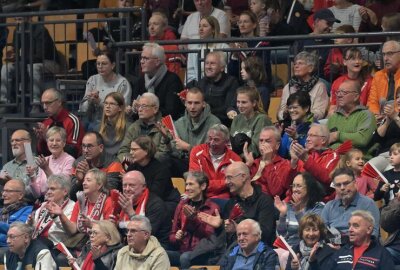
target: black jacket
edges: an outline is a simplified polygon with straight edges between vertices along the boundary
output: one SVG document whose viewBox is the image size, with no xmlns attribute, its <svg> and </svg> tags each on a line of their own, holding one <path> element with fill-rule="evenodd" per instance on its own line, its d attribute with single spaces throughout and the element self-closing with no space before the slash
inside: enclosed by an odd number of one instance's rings
<svg viewBox="0 0 400 270">
<path fill-rule="evenodd" d="M 326 269 L 326 267 L 332 263 L 331 260 L 332 255 L 337 251 L 328 245 L 324 243 L 323 247 L 318 249 L 316 253 L 316 260 L 312 262 L 310 262 L 310 270 L 313 270 Z M 292 270 L 291 266 L 291 262 L 293 259 L 292 255 L 289 255 L 288 262 L 287 260 L 286 270 Z M 300 252 L 299 245 L 293 247 L 294 252 L 297 254 L 301 254 Z"/>
<path fill-rule="evenodd" d="M 35 268 L 36 264 L 37 256 L 39 252 L 45 249 L 49 248 L 39 240 L 32 240 L 30 244 L 25 252 L 25 254 L 22 260 L 22 265 L 21 269 L 25 269 L 26 266 L 31 265 L 33 269 Z M 19 256 L 16 254 L 9 251 L 7 251 L 6 256 L 6 265 L 7 269 L 12 270 L 16 270 L 18 265 L 19 260 Z"/>
</svg>

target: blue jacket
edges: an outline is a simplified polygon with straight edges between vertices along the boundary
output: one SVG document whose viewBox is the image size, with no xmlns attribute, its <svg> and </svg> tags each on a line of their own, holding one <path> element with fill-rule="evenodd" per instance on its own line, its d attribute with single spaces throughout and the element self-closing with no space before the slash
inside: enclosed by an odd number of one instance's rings
<svg viewBox="0 0 400 270">
<path fill-rule="evenodd" d="M 11 224 L 16 221 L 25 222 L 26 222 L 28 217 L 31 213 L 33 208 L 32 206 L 26 206 L 21 208 L 17 211 L 13 213 L 9 216 L 9 220 L 6 222 L 0 222 L 0 247 L 7 247 L 6 236 L 7 238 L 7 233 Z"/>
<path fill-rule="evenodd" d="M 369 246 L 362 255 L 359 259 L 354 268 L 353 267 L 353 246 L 350 244 L 345 245 L 332 256 L 331 265 L 323 270 L 333 269 L 336 270 L 365 270 L 380 269 L 384 270 L 389 269 L 394 269 L 394 264 L 392 260 L 391 256 L 387 250 L 383 247 L 379 243 L 373 235 Z"/>
<path fill-rule="evenodd" d="M 254 263 L 252 269 L 256 270 L 272 270 L 279 269 L 279 263 L 278 256 L 275 251 L 266 245 L 262 242 L 259 242 L 256 253 Z M 227 251 L 219 263 L 220 267 L 220 270 L 228 270 L 232 269 L 236 261 L 240 249 L 239 245 L 235 245 L 234 247 Z"/>
</svg>

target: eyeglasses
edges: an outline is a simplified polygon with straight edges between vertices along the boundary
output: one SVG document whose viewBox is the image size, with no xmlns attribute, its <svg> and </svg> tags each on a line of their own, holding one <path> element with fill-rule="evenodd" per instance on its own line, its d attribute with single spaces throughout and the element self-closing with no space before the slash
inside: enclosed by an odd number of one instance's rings
<svg viewBox="0 0 400 270">
<path fill-rule="evenodd" d="M 383 52 L 381 53 L 383 57 L 388 56 L 386 57 L 391 57 L 395 54 L 400 52 L 400 49 L 399 51 L 395 51 Z"/>
<path fill-rule="evenodd" d="M 13 143 L 20 143 L 28 140 L 30 139 L 24 138 L 17 138 L 15 139 L 11 139 L 10 141 L 11 145 Z"/>
<path fill-rule="evenodd" d="M 337 188 L 346 187 L 351 184 L 354 180 L 350 180 L 352 181 L 348 181 L 341 183 L 336 183 L 332 184 L 335 185 L 333 186 Z"/>
<path fill-rule="evenodd" d="M 126 232 L 127 235 L 131 235 L 135 234 L 139 232 L 147 232 L 147 231 L 142 229 L 138 230 L 134 229 L 127 229 Z"/>
<path fill-rule="evenodd" d="M 96 148 L 96 145 L 88 144 L 82 144 L 82 147 L 81 145 L 82 149 L 86 149 L 85 148 L 88 150 L 90 150 L 94 148 L 95 146 Z"/>
<path fill-rule="evenodd" d="M 244 173 L 239 173 L 235 175 L 230 176 L 232 175 L 229 175 L 225 176 L 225 179 L 230 182 L 231 181 L 238 176 L 243 174 Z"/>
<path fill-rule="evenodd" d="M 307 137 L 313 138 L 322 137 L 320 138 L 324 138 L 326 137 L 322 135 L 312 134 L 308 134 Z"/>
<path fill-rule="evenodd" d="M 93 236 L 97 236 L 100 232 L 92 230 L 93 231 L 90 231 L 89 235 Z"/>
<path fill-rule="evenodd" d="M 55 99 L 51 101 L 43 101 L 41 102 L 42 106 L 49 106 L 54 103 L 54 102 L 58 100 L 59 99 Z"/>
<path fill-rule="evenodd" d="M 155 59 L 159 59 L 156 57 L 151 57 L 141 56 L 140 59 L 141 62 L 148 62 L 150 60 Z"/>
<path fill-rule="evenodd" d="M 104 107 L 111 106 L 119 106 L 119 104 L 111 102 L 104 102 L 103 105 L 104 103 Z"/>
<path fill-rule="evenodd" d="M 2 193 L 19 193 L 23 191 L 21 190 L 15 190 L 7 189 L 3 189 Z"/>
<path fill-rule="evenodd" d="M 145 110 L 155 106 L 156 105 L 152 105 L 140 104 L 142 105 L 137 105 L 137 108 L 140 109 L 144 109 Z"/>
<path fill-rule="evenodd" d="M 53 192 L 57 190 L 61 190 L 63 188 L 57 187 L 59 188 L 53 187 L 49 187 L 48 190 L 49 191 Z"/>
<path fill-rule="evenodd" d="M 7 235 L 7 239 L 14 240 L 19 237 L 27 234 L 25 233 L 21 233 L 23 234 L 15 235 Z"/>
<path fill-rule="evenodd" d="M 336 93 L 338 95 L 343 95 L 343 96 L 347 95 L 351 93 L 357 93 L 357 91 L 347 91 L 343 89 L 339 89 Z"/>
</svg>

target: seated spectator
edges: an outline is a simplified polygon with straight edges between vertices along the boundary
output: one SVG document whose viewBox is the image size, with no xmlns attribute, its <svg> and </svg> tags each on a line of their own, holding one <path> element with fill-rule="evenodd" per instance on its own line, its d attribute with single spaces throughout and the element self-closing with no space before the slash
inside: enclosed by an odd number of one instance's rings
<svg viewBox="0 0 400 270">
<path fill-rule="evenodd" d="M 115 56 L 113 52 L 106 50 L 100 52 L 97 57 L 96 65 L 98 74 L 92 76 L 87 80 L 85 95 L 81 102 L 79 110 L 87 115 L 90 129 L 93 129 L 93 126 L 90 128 L 90 124 L 97 124 L 101 119 L 103 111 L 105 97 L 112 92 L 118 92 L 122 94 L 126 104 L 131 104 L 132 91 L 130 83 L 121 75 L 116 73 L 114 70 L 116 64 L 115 60 Z"/>
<path fill-rule="evenodd" d="M 213 253 L 213 249 L 207 250 L 199 247 L 199 242 L 205 238 L 209 238 L 214 232 L 214 228 L 208 224 L 201 221 L 197 216 L 198 213 L 203 212 L 213 215 L 219 206 L 206 196 L 207 190 L 209 184 L 208 179 L 202 172 L 193 172 L 186 173 L 185 181 L 187 198 L 181 201 L 175 211 L 172 229 L 169 235 L 169 239 L 171 243 L 179 251 L 167 251 L 172 265 L 179 266 L 183 269 L 189 269 L 191 265 L 208 265 L 207 258 Z"/>
<path fill-rule="evenodd" d="M 185 103 L 186 110 L 184 115 L 175 122 L 176 136 L 171 143 L 172 149 L 171 158 L 174 170 L 176 172 L 172 172 L 173 176 L 182 177 L 184 172 L 188 171 L 189 163 L 189 155 L 192 148 L 207 141 L 207 133 L 210 127 L 221 122 L 215 115 L 214 116 L 211 112 L 210 106 L 206 103 L 204 93 L 198 88 L 190 88 L 186 94 Z"/>
<path fill-rule="evenodd" d="M 300 244 L 302 230 L 298 228 L 301 223 L 301 218 L 308 214 L 320 215 L 325 204 L 321 202 L 324 194 L 322 187 L 314 178 L 311 174 L 306 172 L 299 174 L 295 177 L 291 186 L 291 195 L 292 201 L 289 203 L 282 201 L 279 196 L 275 196 L 275 206 L 279 212 L 279 219 L 277 223 L 277 234 L 284 236 L 289 245 L 293 247 Z"/>
<path fill-rule="evenodd" d="M 159 100 L 159 104 L 158 108 L 162 116 L 171 115 L 173 119 L 178 119 L 183 112 L 183 106 L 177 94 L 184 88 L 178 75 L 168 70 L 165 64 L 166 56 L 163 47 L 162 47 L 156 43 L 146 43 L 143 47 L 140 60 L 141 70 L 143 74 L 140 77 L 133 92 L 133 98 L 137 99 L 139 95 L 142 95 L 147 92 L 155 94 Z M 133 108 L 135 111 L 135 101 L 133 102 Z"/>
<path fill-rule="evenodd" d="M 119 160 L 123 161 L 125 157 L 129 155 L 131 142 L 140 136 L 143 135 L 149 136 L 153 141 L 157 148 L 155 156 L 159 161 L 164 161 L 168 160 L 168 153 L 170 150 L 169 146 L 170 138 L 162 133 L 158 124 L 161 120 L 160 102 L 158 97 L 152 93 L 144 93 L 139 99 L 136 104 L 139 119 L 129 126 L 127 130 L 118 152 L 118 156 Z"/>
<path fill-rule="evenodd" d="M 335 149 L 342 143 L 347 140 L 351 140 L 353 146 L 358 148 L 364 152 L 362 153 L 367 153 L 368 148 L 367 147 L 376 128 L 376 121 L 372 113 L 365 107 L 360 104 L 361 84 L 357 81 L 350 80 L 342 82 L 337 93 L 337 106 L 336 110 L 328 119 L 327 125 L 330 131 L 329 141 L 331 148 Z"/>
<path fill-rule="evenodd" d="M 148 23 L 149 40 L 153 42 L 157 41 L 172 40 L 176 40 L 177 37 L 173 30 L 168 26 L 168 18 L 165 13 L 158 11 L 153 11 Z M 168 71 L 175 73 L 179 76 L 181 68 L 182 55 L 168 53 L 164 56 L 166 57 L 165 61 Z M 178 45 L 174 44 L 162 45 L 165 51 L 169 51 L 178 50 Z"/>
<path fill-rule="evenodd" d="M 298 232 L 300 239 L 300 243 L 293 247 L 294 250 L 298 257 L 294 258 L 290 255 L 287 263 L 286 270 L 308 269 L 326 269 L 330 262 L 335 250 L 326 243 L 327 233 L 327 229 L 323 221 L 319 215 L 315 213 L 310 213 L 301 217 Z"/>
<path fill-rule="evenodd" d="M 270 248 L 267 244 L 263 242 L 261 237 L 262 233 L 259 223 L 251 219 L 246 219 L 237 224 L 236 232 L 238 243 L 227 251 L 219 263 L 221 270 L 238 269 L 264 269 L 272 270 L 279 269 L 279 261 L 278 256 L 275 251 Z"/>
<path fill-rule="evenodd" d="M 219 22 L 220 30 L 221 37 L 229 37 L 230 35 L 231 27 L 229 19 L 225 12 L 213 6 L 212 0 L 207 0 L 203 1 L 194 1 L 195 6 L 197 11 L 193 13 L 188 16 L 182 30 L 181 39 L 199 39 L 199 23 L 201 19 L 207 16 L 212 16 L 216 18 Z"/>
<path fill-rule="evenodd" d="M 352 214 L 355 210 L 362 210 L 369 211 L 376 221 L 372 223 L 373 229 L 371 232 L 375 237 L 379 237 L 379 211 L 374 201 L 358 192 L 353 171 L 347 168 L 341 168 L 335 170 L 332 176 L 333 182 L 333 186 L 335 187 L 337 199 L 328 202 L 322 211 L 321 216 L 328 227 L 333 227 L 340 231 L 342 237 L 341 241 L 344 245 L 346 241 L 343 236 L 350 232 L 350 239 L 351 237 L 351 231 L 349 231 L 349 226 L 351 227 L 349 221 Z"/>
<path fill-rule="evenodd" d="M 47 130 L 54 126 L 59 126 L 64 128 L 66 132 L 66 140 L 64 148 L 64 151 L 75 158 L 79 157 L 81 153 L 81 145 L 84 134 L 84 128 L 79 118 L 67 110 L 64 106 L 64 101 L 62 93 L 60 91 L 53 88 L 49 88 L 42 93 L 41 102 L 44 110 L 48 117 L 42 122 L 37 124 L 37 126 L 34 130 L 37 138 L 37 154 L 47 156 L 51 154 L 48 148 L 46 137 Z"/>
<path fill-rule="evenodd" d="M 170 268 L 170 264 L 167 253 L 158 241 L 156 237 L 151 235 L 152 231 L 152 227 L 148 218 L 140 215 L 138 216 L 134 216 L 127 226 L 127 238 L 128 246 L 123 247 L 118 253 L 115 270 L 122 270 L 127 268 L 134 269 L 169 270 Z"/>
<path fill-rule="evenodd" d="M 24 183 L 20 180 L 12 179 L 6 183 L 2 192 L 3 206 L 0 210 L 0 226 L 1 230 L 0 235 L 0 258 L 4 258 L 4 254 L 7 252 L 9 243 L 7 237 L 10 226 L 13 222 L 18 221 L 25 223 L 32 211 L 33 206 L 30 206 L 24 201 L 25 187 Z"/>
<path fill-rule="evenodd" d="M 338 168 L 348 168 L 352 170 L 356 178 L 355 179 L 357 187 L 357 191 L 361 194 L 369 197 L 370 198 L 374 198 L 374 193 L 377 188 L 378 184 L 378 180 L 362 174 L 361 173 L 365 165 L 364 156 L 361 150 L 354 148 L 346 153 L 342 156 L 338 165 Z"/>
<path fill-rule="evenodd" d="M 253 219 L 259 223 L 261 228 L 262 234 L 261 239 L 265 244 L 270 246 L 274 240 L 276 223 L 275 220 L 275 212 L 272 197 L 263 193 L 258 184 L 252 184 L 248 167 L 242 162 L 234 162 L 225 169 L 225 180 L 230 192 L 232 196 L 225 205 L 221 214 L 217 211 L 212 215 L 202 212 L 197 215 L 204 222 L 214 227 L 217 234 L 224 232 L 222 235 L 226 235 L 223 241 L 228 246 L 237 240 L 236 235 L 237 224 L 244 220 L 249 218 Z"/>
<path fill-rule="evenodd" d="M 272 13 L 272 9 L 268 9 L 270 8 L 265 0 L 253 0 L 249 2 L 249 9 L 258 17 L 259 35 L 260 37 L 264 37 L 268 35 L 269 33 L 269 26 L 271 18 Z"/>
<path fill-rule="evenodd" d="M 397 12 L 395 13 L 392 12 L 394 10 L 391 10 L 391 12 L 392 13 L 385 14 L 382 18 L 382 25 L 381 23 L 382 32 L 400 31 L 399 21 L 400 23 L 400 5 L 398 4 Z M 386 37 L 386 40 L 395 40 L 399 42 L 400 42 L 400 38 L 399 35 L 395 35 L 397 36 L 390 36 Z"/>
<path fill-rule="evenodd" d="M 367 102 L 370 91 L 372 80 L 372 78 L 368 72 L 368 65 L 364 62 L 362 52 L 359 48 L 352 47 L 344 50 L 343 57 L 343 64 L 346 69 L 346 74 L 342 75 L 336 79 L 333 83 L 331 88 L 331 92 L 330 105 L 328 115 L 332 115 L 335 111 L 337 107 L 337 92 L 341 84 L 345 81 L 350 80 L 354 80 L 359 81 L 362 86 L 360 96 L 360 104 L 366 106 Z"/>
<path fill-rule="evenodd" d="M 331 180 L 330 175 L 337 165 L 340 159 L 340 155 L 338 152 L 328 148 L 329 140 L 329 131 L 325 125 L 317 124 L 312 124 L 307 135 L 305 147 L 296 142 L 292 142 L 290 153 L 292 161 L 298 165 L 297 170 L 301 172 L 306 171 L 310 173 L 319 182 L 324 186 L 326 196 L 323 201 L 326 201 L 334 198 L 334 194 L 331 188 Z"/>
<path fill-rule="evenodd" d="M 317 59 L 314 54 L 307 52 L 301 52 L 294 58 L 294 75 L 289 82 L 284 88 L 282 94 L 281 101 L 277 117 L 279 120 L 283 120 L 287 110 L 286 104 L 289 96 L 291 94 L 298 91 L 303 91 L 309 94 L 311 99 L 311 112 L 316 120 L 323 119 L 328 109 L 329 101 L 325 84 L 320 80 L 317 74 Z"/>
<path fill-rule="evenodd" d="M 400 118 L 398 109 L 395 109 L 395 104 L 386 103 L 383 108 L 384 120 L 380 121 L 382 122 L 374 133 L 370 145 L 377 146 L 376 152 L 378 155 L 371 159 L 369 162 L 376 166 L 380 171 L 384 171 L 388 169 L 389 163 L 389 150 L 391 146 L 395 143 L 400 141 Z M 396 102 L 397 108 L 400 108 L 400 91 L 396 91 Z"/>
<path fill-rule="evenodd" d="M 116 156 L 121 146 L 122 142 L 126 135 L 129 124 L 126 118 L 125 111 L 126 105 L 123 97 L 121 93 L 116 92 L 112 92 L 107 95 L 104 100 L 104 108 L 102 117 L 101 121 L 97 127 L 94 127 L 94 130 L 99 132 L 102 136 L 104 140 L 104 151 L 109 155 Z"/>
<path fill-rule="evenodd" d="M 198 50 L 198 53 L 189 53 L 187 61 L 187 69 L 185 83 L 187 85 L 196 84 L 191 81 L 199 81 L 204 75 L 204 62 L 200 59 L 204 59 L 206 54 L 211 51 L 220 49 L 229 48 L 229 45 L 225 43 L 205 43 L 201 44 L 190 44 L 189 47 L 190 50 Z M 215 17 L 211 16 L 207 16 L 202 18 L 199 23 L 199 39 L 216 39 L 220 38 L 220 26 L 218 21 Z M 200 68 L 198 67 L 200 63 Z"/>
<path fill-rule="evenodd" d="M 286 105 L 288 109 L 288 113 L 284 116 L 283 125 L 281 124 L 283 128 L 283 133 L 278 153 L 281 157 L 285 158 L 289 158 L 291 144 L 295 141 L 302 145 L 304 147 L 306 143 L 307 134 L 311 126 L 314 121 L 314 117 L 310 110 L 311 104 L 310 96 L 307 92 L 299 91 L 289 95 Z"/>
<path fill-rule="evenodd" d="M 15 17 L 17 25 L 13 32 L 13 39 L 11 48 L 6 53 L 6 64 L 2 66 L 1 73 L 0 103 L 6 104 L 16 102 L 18 89 L 20 88 L 15 89 L 15 86 L 20 84 L 15 82 L 16 80 L 17 71 L 22 72 L 27 72 L 27 76 L 32 84 L 32 93 L 26 90 L 24 91 L 33 96 L 31 113 L 40 113 L 40 97 L 41 93 L 44 89 L 44 75 L 49 74 L 58 73 L 59 66 L 56 47 L 48 31 L 44 26 L 44 24 L 32 23 L 32 16 Z M 10 111 L 11 107 L 0 107 L 0 115 Z M 26 66 L 22 67 L 22 62 L 18 63 L 14 62 L 18 59 L 20 61 L 24 58 Z M 27 42 L 24 43 L 24 51 L 22 51 L 22 43 L 21 45 L 22 35 Z M 21 29 L 29 29 L 29 38 L 26 33 L 21 33 Z M 28 42 L 30 37 L 34 42 Z M 16 66 L 19 66 L 23 69 L 17 69 Z M 20 27 L 23 23 L 25 28 Z M 20 11 L 25 11 L 24 8 Z"/>
<path fill-rule="evenodd" d="M 332 27 L 332 29 L 334 32 L 338 26 L 342 25 L 352 25 L 355 30 L 358 32 L 361 21 L 360 11 L 359 13 L 360 6 L 358 4 L 354 4 L 351 0 L 336 0 L 333 2 L 335 2 L 334 6 L 333 6 L 329 8 L 337 19 L 341 21 L 339 22 L 335 22 Z"/>
<path fill-rule="evenodd" d="M 121 242 L 121 238 L 117 228 L 113 222 L 108 220 L 97 220 L 92 222 L 93 224 L 90 233 L 90 242 L 87 242 L 82 251 L 77 259 L 69 259 L 70 265 L 76 261 L 82 269 L 114 269 L 116 263 L 117 255 L 118 251 L 124 246 Z"/>
<path fill-rule="evenodd" d="M 267 126 L 262 129 L 259 136 L 259 150 L 261 157 L 254 160 L 253 155 L 245 147 L 244 152 L 244 156 L 246 161 L 246 165 L 249 167 L 251 174 L 251 179 L 261 186 L 263 192 L 273 197 L 276 196 L 284 196 L 296 174 L 296 169 L 291 167 L 290 161 L 284 159 L 278 155 L 278 151 L 281 140 L 280 131 L 273 126 Z"/>
<path fill-rule="evenodd" d="M 64 148 L 66 144 L 66 137 L 67 139 L 66 131 L 62 127 L 52 126 L 46 133 L 46 138 L 49 150 L 51 155 L 44 157 L 43 155 L 36 157 L 35 162 L 37 166 L 31 166 L 27 165 L 27 174 L 30 178 L 30 185 L 35 197 L 40 197 L 45 194 L 46 194 L 48 186 L 47 185 L 49 177 L 54 174 L 63 174 L 69 178 L 72 174 L 72 166 L 75 160 L 74 158 L 65 152 L 64 153 Z M 39 167 L 40 169 L 36 168 Z"/>
<path fill-rule="evenodd" d="M 101 135 L 97 132 L 87 132 L 82 141 L 82 154 L 73 164 L 71 184 L 72 183 L 70 195 L 70 199 L 76 200 L 77 192 L 84 190 L 83 185 L 85 175 L 91 168 L 97 168 L 106 173 L 108 187 L 112 189 L 121 189 L 121 179 L 120 175 L 123 170 L 121 163 L 115 157 L 104 152 L 104 141 Z"/>
<path fill-rule="evenodd" d="M 268 47 L 270 43 L 263 41 L 256 41 L 251 38 L 255 37 L 259 37 L 259 32 L 258 21 L 257 17 L 253 12 L 249 11 L 243 11 L 240 15 L 238 23 L 240 33 L 240 37 L 248 39 L 246 42 L 237 42 L 229 45 L 233 48 L 243 48 L 243 51 L 236 52 L 232 54 L 229 60 L 228 69 L 228 74 L 233 76 L 239 78 L 241 67 L 241 62 L 248 57 L 252 56 L 256 56 L 260 58 L 266 71 L 266 82 L 267 86 L 270 86 L 272 77 L 271 73 L 270 54 L 270 50 L 257 50 L 259 51 L 246 50 L 249 48 L 255 48 Z"/>
<path fill-rule="evenodd" d="M 231 136 L 234 142 L 236 137 L 244 135 L 246 136 L 250 142 L 247 148 L 249 152 L 252 152 L 255 157 L 259 157 L 258 144 L 258 140 L 261 130 L 266 126 L 270 126 L 272 125 L 271 121 L 265 113 L 263 109 L 259 92 L 254 87 L 244 86 L 239 88 L 238 87 L 236 101 L 239 114 L 233 119 L 230 131 Z M 238 154 L 242 154 L 243 150 L 243 145 L 240 144 L 239 150 L 237 146 L 232 143 L 233 149 Z"/>
<path fill-rule="evenodd" d="M 229 131 L 227 127 L 221 124 L 216 124 L 209 128 L 207 135 L 207 142 L 193 147 L 190 153 L 189 166 L 189 171 L 203 171 L 209 180 L 209 186 L 207 190 L 207 197 L 212 198 L 222 198 L 226 199 L 230 197 L 228 189 L 225 183 L 225 175 L 226 167 L 234 161 L 239 161 L 242 159 L 227 146 L 229 142 Z"/>
<path fill-rule="evenodd" d="M 75 204 L 70 218 L 67 217 L 62 207 L 54 203 L 52 203 L 48 210 L 50 214 L 59 217 L 62 225 L 66 233 L 70 236 L 76 236 L 70 239 L 77 238 L 80 246 L 84 245 L 88 239 L 89 233 L 92 228 L 94 220 L 98 220 L 109 219 L 113 212 L 114 208 L 112 200 L 108 195 L 107 182 L 107 178 L 106 173 L 96 168 L 92 168 L 86 173 L 83 184 L 84 188 L 83 192 L 78 192 L 77 197 L 77 201 Z M 79 248 L 77 243 L 75 248 Z"/>
<path fill-rule="evenodd" d="M 165 164 L 162 163 L 155 158 L 156 147 L 150 137 L 146 136 L 140 136 L 132 141 L 130 147 L 131 151 L 131 155 L 126 172 L 133 171 L 138 171 L 142 173 L 146 180 L 146 185 L 150 192 L 154 193 L 164 201 L 167 206 L 168 211 L 172 217 L 176 207 L 180 200 L 180 194 L 173 186 L 171 179 L 171 173 L 169 167 Z"/>
<path fill-rule="evenodd" d="M 158 240 L 164 248 L 169 249 L 169 233 L 171 230 L 171 224 L 172 216 L 168 213 L 166 205 L 159 196 L 152 192 L 150 192 L 146 185 L 146 180 L 141 172 L 137 171 L 129 171 L 123 177 L 123 193 L 119 195 L 119 204 L 122 210 L 119 217 L 119 228 L 123 230 L 127 229 L 128 222 L 138 215 L 145 216 L 150 220 L 153 234 Z"/>
<path fill-rule="evenodd" d="M 374 216 L 369 211 L 358 210 L 351 213 L 349 220 L 349 242 L 334 254 L 332 264 L 323 269 L 335 270 L 360 269 L 395 269 L 391 254 L 383 247 L 382 247 L 377 237 L 373 232 L 377 222 Z"/>
<path fill-rule="evenodd" d="M 235 115 L 234 107 L 236 103 L 235 96 L 236 91 L 239 86 L 236 78 L 225 73 L 227 62 L 225 53 L 218 51 L 208 53 L 205 60 L 205 76 L 200 80 L 196 86 L 203 91 L 205 98 L 205 102 L 210 105 L 211 113 L 218 117 L 223 124 L 230 127 L 230 119 L 233 119 L 232 113 Z"/>
<path fill-rule="evenodd" d="M 400 196 L 399 198 L 400 193 L 398 193 L 394 199 L 385 207 L 381 209 L 381 228 L 389 234 L 383 244 L 386 250 L 390 253 L 395 265 L 400 265 L 400 245 L 399 247 L 400 241 L 399 235 L 400 229 L 400 224 L 399 222 L 400 218 L 399 213 L 400 215 Z"/>
<path fill-rule="evenodd" d="M 384 172 L 383 171 L 383 175 L 389 183 L 385 183 L 380 181 L 378 186 L 375 191 L 374 200 L 378 200 L 385 199 L 385 205 L 388 205 L 391 200 L 395 199 L 400 190 L 400 184 L 398 180 L 400 179 L 400 143 L 396 143 L 392 145 L 389 151 L 389 155 L 390 159 L 389 160 L 390 164 L 393 168 Z"/>
<path fill-rule="evenodd" d="M 241 66 L 241 78 L 245 83 L 246 86 L 258 88 L 257 89 L 260 95 L 264 111 L 268 114 L 269 107 L 270 103 L 270 96 L 271 90 L 267 83 L 267 77 L 266 73 L 265 68 L 260 58 L 256 56 L 250 56 L 242 61 Z"/>
<path fill-rule="evenodd" d="M 398 87 L 400 87 L 400 42 L 392 40 L 384 43 L 383 45 L 382 52 L 385 68 L 375 73 L 372 82 L 370 93 L 368 97 L 367 105 L 369 109 L 375 116 L 378 122 L 382 120 L 385 116 L 380 105 L 386 101 L 394 100 Z"/>
<path fill-rule="evenodd" d="M 58 269 L 54 260 L 48 247 L 38 240 L 33 240 L 32 237 L 33 228 L 27 224 L 20 222 L 16 222 L 10 225 L 7 235 L 7 241 L 10 247 L 10 249 L 4 257 L 5 265 L 6 269 L 43 269 L 54 270 Z"/>
</svg>

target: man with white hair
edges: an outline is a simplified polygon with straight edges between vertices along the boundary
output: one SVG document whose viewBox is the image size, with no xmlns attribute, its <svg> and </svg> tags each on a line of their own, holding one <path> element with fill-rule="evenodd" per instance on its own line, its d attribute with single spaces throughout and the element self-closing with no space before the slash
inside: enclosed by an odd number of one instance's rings
<svg viewBox="0 0 400 270">
<path fill-rule="evenodd" d="M 275 270 L 280 269 L 278 256 L 274 250 L 261 241 L 261 231 L 259 223 L 252 219 L 245 219 L 238 224 L 236 228 L 237 242 L 238 244 L 227 251 L 219 263 L 221 270 L 236 269 L 256 269 Z"/>
<path fill-rule="evenodd" d="M 218 117 L 224 125 L 229 127 L 232 119 L 237 114 L 234 110 L 236 103 L 236 91 L 239 86 L 237 79 L 229 74 L 225 73 L 225 69 L 227 64 L 226 55 L 223 51 L 214 51 L 207 54 L 205 61 L 204 76 L 196 85 L 199 88 L 204 92 L 205 102 L 210 105 L 211 113 Z"/>
<path fill-rule="evenodd" d="M 392 259 L 388 251 L 381 246 L 378 239 L 372 236 L 375 220 L 369 211 L 358 210 L 353 212 L 352 213 L 349 222 L 349 243 L 344 246 L 337 252 L 333 256 L 332 263 L 328 269 L 342 270 L 359 269 L 395 269 Z"/>
<path fill-rule="evenodd" d="M 124 247 L 118 252 L 115 270 L 134 269 L 164 270 L 170 270 L 170 264 L 167 253 L 157 240 L 157 238 L 151 235 L 152 227 L 148 218 L 146 216 L 133 216 L 127 227 L 127 239 L 128 245 Z"/>
<path fill-rule="evenodd" d="M 156 43 L 146 43 L 143 47 L 140 59 L 141 70 L 143 74 L 139 79 L 138 84 L 131 84 L 136 86 L 133 90 L 132 96 L 135 99 L 140 95 L 147 92 L 154 93 L 159 99 L 159 109 L 162 115 L 171 115 L 174 120 L 178 119 L 182 114 L 184 110 L 184 107 L 177 94 L 183 90 L 183 85 L 178 75 L 168 70 L 165 63 L 165 55 L 164 48 Z M 135 100 L 133 105 L 135 111 Z"/>
</svg>

